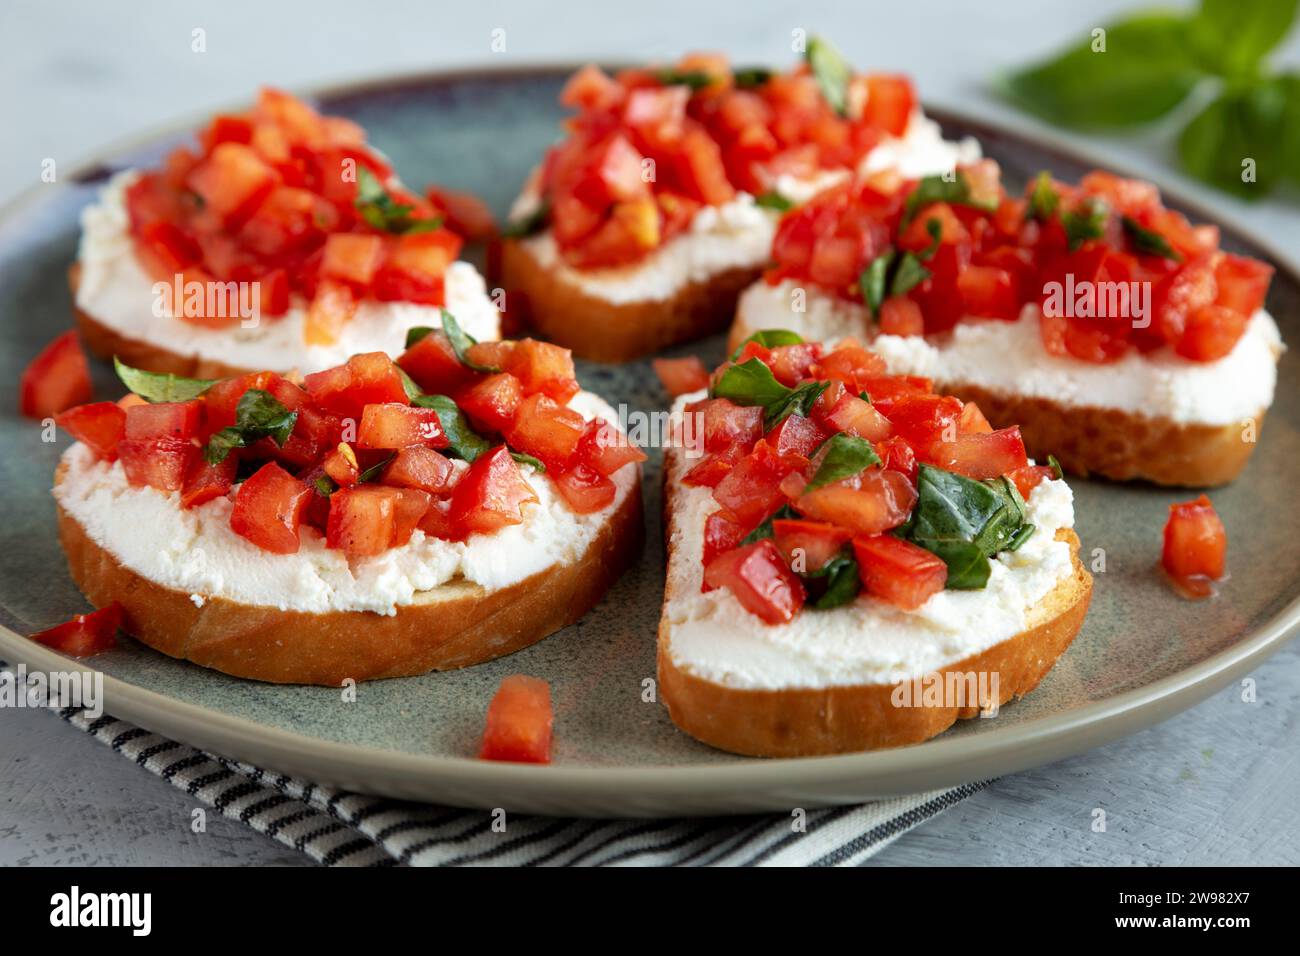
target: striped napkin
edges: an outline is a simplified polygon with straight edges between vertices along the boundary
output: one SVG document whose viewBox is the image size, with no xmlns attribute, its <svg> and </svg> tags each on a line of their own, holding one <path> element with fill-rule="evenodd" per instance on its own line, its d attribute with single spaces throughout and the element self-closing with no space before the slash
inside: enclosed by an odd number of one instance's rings
<svg viewBox="0 0 1300 956">
<path fill-rule="evenodd" d="M 795 832 L 789 815 L 657 820 L 590 820 L 511 815 L 506 833 L 494 831 L 488 812 L 418 804 L 325 787 L 211 754 L 158 735 L 107 715 L 91 718 L 80 707 L 50 708 L 69 723 L 219 812 L 301 852 L 324 866 L 488 866 L 851 866 L 865 861 L 898 837 L 987 785 L 983 782 L 857 806 L 809 810 L 801 832 Z"/>
</svg>

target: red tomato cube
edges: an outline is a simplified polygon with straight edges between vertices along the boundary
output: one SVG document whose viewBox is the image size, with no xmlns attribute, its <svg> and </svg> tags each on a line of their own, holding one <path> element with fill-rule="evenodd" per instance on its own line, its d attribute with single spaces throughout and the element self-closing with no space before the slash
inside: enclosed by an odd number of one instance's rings
<svg viewBox="0 0 1300 956">
<path fill-rule="evenodd" d="M 397 359 L 397 363 L 426 393 L 452 395 L 479 379 L 480 375 L 462 363 L 456 355 L 446 334 L 438 329 L 426 335 L 408 349 Z"/>
<path fill-rule="evenodd" d="M 292 554 L 300 550 L 299 528 L 304 512 L 314 492 L 308 484 L 292 476 L 277 464 L 272 462 L 264 465 L 240 485 L 235 497 L 230 520 L 231 529 L 262 549 L 280 554 Z"/>
<path fill-rule="evenodd" d="M 243 219 L 268 195 L 279 179 L 275 170 L 247 145 L 230 141 L 217 144 L 208 157 L 189 174 L 187 185 L 204 200 L 204 209 L 210 209 L 230 225 Z"/>
<path fill-rule="evenodd" d="M 338 485 L 347 487 L 357 484 L 360 474 L 360 467 L 355 453 L 349 444 L 341 442 L 327 454 L 321 464 L 323 472 Z"/>
<path fill-rule="evenodd" d="M 764 519 L 783 502 L 781 484 L 786 475 L 800 470 L 807 462 L 802 456 L 792 455 L 779 456 L 766 441 L 758 441 L 751 453 L 740 459 L 730 471 L 714 488 L 713 498 L 742 523 L 753 525 Z"/>
<path fill-rule="evenodd" d="M 587 465 L 600 475 L 611 476 L 627 464 L 645 461 L 647 457 L 643 451 L 632 444 L 628 437 L 614 425 L 598 417 L 587 422 L 575 454 L 576 460 Z"/>
<path fill-rule="evenodd" d="M 919 305 L 911 299 L 901 296 L 892 296 L 881 304 L 879 319 L 880 329 L 883 334 L 902 336 L 922 335 L 925 330 L 923 314 Z"/>
<path fill-rule="evenodd" d="M 364 409 L 357 435 L 357 447 L 367 449 L 396 449 L 414 445 L 423 445 L 433 448 L 448 447 L 449 441 L 441 426 L 441 422 L 436 410 L 396 403 L 368 404 Z"/>
<path fill-rule="evenodd" d="M 190 440 L 166 438 L 136 440 L 124 438 L 118 445 L 118 453 L 129 484 L 135 487 L 149 486 L 164 492 L 181 490 L 191 465 L 201 452 Z"/>
<path fill-rule="evenodd" d="M 304 341 L 309 345 L 332 345 L 337 341 L 343 327 L 354 315 L 358 305 L 356 295 L 348 285 L 329 279 L 324 279 L 319 283 L 307 313 L 304 329 Z"/>
<path fill-rule="evenodd" d="M 235 454 L 228 454 L 223 461 L 215 465 L 210 463 L 200 455 L 196 455 L 191 463 L 181 490 L 181 506 L 186 509 L 193 508 L 213 499 L 228 495 L 232 487 L 240 458 Z"/>
<path fill-rule="evenodd" d="M 824 417 L 825 424 L 832 429 L 871 441 L 880 441 L 890 436 L 892 428 L 889 420 L 870 403 L 855 395 L 845 392 Z"/>
<path fill-rule="evenodd" d="M 65 430 L 75 439 L 85 444 L 102 460 L 113 461 L 117 459 L 117 444 L 125 435 L 126 411 L 114 402 L 99 402 L 74 407 L 55 416 L 56 424 Z"/>
<path fill-rule="evenodd" d="M 573 456 L 586 427 L 586 422 L 579 413 L 554 401 L 538 392 L 520 402 L 514 423 L 507 436 L 510 446 L 537 457 L 549 468 L 561 469 Z"/>
<path fill-rule="evenodd" d="M 1203 494 L 1193 501 L 1171 505 L 1169 518 L 1164 529 L 1162 564 L 1166 571 L 1176 579 L 1200 578 L 1219 579 L 1225 574 L 1227 538 L 1226 531 L 1209 498 Z"/>
<path fill-rule="evenodd" d="M 520 473 L 519 468 L 505 446 L 499 446 L 477 457 L 453 490 L 449 512 L 451 520 L 462 535 L 479 532 L 490 533 L 507 525 L 523 523 L 522 505 L 529 502 L 536 503 L 539 498 Z"/>
<path fill-rule="evenodd" d="M 120 603 L 114 602 L 92 613 L 77 616 L 65 623 L 32 635 L 30 639 L 71 657 L 84 658 L 116 647 L 116 634 L 123 622 L 124 610 Z"/>
<path fill-rule="evenodd" d="M 133 406 L 126 412 L 125 437 L 132 440 L 142 440 L 164 438 L 183 439 L 187 440 L 198 435 L 202 420 L 203 402 L 196 400 L 182 402 L 166 402 Z"/>
<path fill-rule="evenodd" d="M 523 389 L 519 380 L 507 371 L 483 377 L 458 394 L 457 403 L 475 425 L 488 431 L 505 432 L 511 428 L 519 405 L 523 397 Z"/>
<path fill-rule="evenodd" d="M 709 373 L 697 355 L 674 359 L 653 359 L 652 364 L 655 372 L 668 394 L 674 398 L 708 388 Z"/>
<path fill-rule="evenodd" d="M 955 442 L 939 442 L 933 445 L 930 453 L 934 463 L 940 467 L 979 480 L 998 477 L 1023 467 L 1028 463 L 1018 425 L 1013 427 L 992 432 L 959 435 Z"/>
<path fill-rule="evenodd" d="M 363 286 L 368 286 L 382 262 L 385 252 L 384 240 L 382 236 L 353 233 L 335 233 L 328 236 L 325 243 L 321 269 L 323 275 Z"/>
<path fill-rule="evenodd" d="M 584 463 L 578 463 L 552 476 L 558 491 L 576 513 L 587 514 L 602 510 L 614 502 L 617 490 L 613 481 Z"/>
<path fill-rule="evenodd" d="M 941 558 L 912 543 L 890 535 L 860 535 L 853 538 L 853 548 L 859 564 L 859 571 L 865 591 L 871 596 L 906 610 L 914 610 L 920 607 L 933 595 L 944 589 L 947 577 L 947 566 Z"/>
<path fill-rule="evenodd" d="M 837 525 L 856 534 L 880 534 L 902 524 L 908 517 L 917 499 L 917 492 L 909 480 L 897 471 L 872 468 L 852 477 L 828 484 L 800 494 L 795 504 L 796 510 L 809 518 Z"/>
<path fill-rule="evenodd" d="M 409 404 L 399 369 L 387 355 L 380 351 L 352 356 L 345 365 L 305 376 L 305 388 L 322 408 L 337 415 L 359 422 L 365 407 L 370 404 L 396 403 Z"/>
<path fill-rule="evenodd" d="M 763 434 L 763 409 L 757 406 L 739 406 L 726 399 L 712 399 L 693 404 L 686 409 L 687 415 L 702 414 L 702 419 L 696 419 L 696 426 L 688 433 L 696 436 L 703 435 L 704 449 L 710 452 L 726 451 L 734 447 L 746 448 L 758 440 Z"/>
<path fill-rule="evenodd" d="M 93 393 L 87 362 L 75 331 L 68 331 L 50 342 L 23 371 L 19 385 L 19 406 L 22 414 L 31 418 L 42 419 L 89 401 Z"/>
<path fill-rule="evenodd" d="M 704 581 L 712 588 L 728 588 L 744 608 L 771 625 L 789 622 L 802 607 L 806 597 L 806 591 L 800 579 L 789 569 L 772 539 L 763 539 L 755 543 L 726 552 L 713 559 L 704 569 Z"/>
<path fill-rule="evenodd" d="M 772 522 L 774 543 L 792 569 L 800 573 L 813 573 L 820 570 L 843 549 L 852 536 L 847 530 L 826 523 L 799 519 L 777 519 Z"/>
<path fill-rule="evenodd" d="M 862 118 L 866 122 L 879 127 L 892 136 L 904 136 L 918 101 L 912 82 L 907 76 L 888 74 L 870 74 L 865 78 L 868 92 Z"/>
<path fill-rule="evenodd" d="M 419 525 L 432 503 L 432 495 L 422 490 L 407 488 L 390 489 L 397 492 L 393 522 L 393 533 L 390 546 L 399 547 L 408 543 L 414 531 Z"/>
<path fill-rule="evenodd" d="M 738 547 L 746 536 L 753 530 L 751 526 L 742 523 L 724 509 L 720 509 L 707 517 L 705 523 L 702 562 L 705 567 L 717 556 Z M 701 590 L 711 590 L 705 582 Z"/>
<path fill-rule="evenodd" d="M 579 392 L 571 351 L 552 344 L 531 339 L 523 339 L 515 344 L 503 368 L 519 380 L 526 395 L 541 392 L 563 405 Z"/>
<path fill-rule="evenodd" d="M 423 445 L 414 445 L 400 449 L 384 470 L 382 480 L 385 484 L 424 491 L 434 495 L 445 494 L 453 489 L 459 478 L 458 473 L 450 460 L 431 448 Z"/>
<path fill-rule="evenodd" d="M 549 686 L 545 681 L 522 675 L 514 675 L 504 679 L 489 705 L 480 755 L 480 759 L 549 764 L 551 756 L 553 717 Z"/>
<path fill-rule="evenodd" d="M 342 488 L 331 494 L 327 533 L 327 547 L 344 551 L 350 558 L 380 555 L 392 545 L 396 523 L 397 504 L 401 496 L 399 490 L 382 486 L 368 484 L 350 488 Z"/>
<path fill-rule="evenodd" d="M 828 438 L 830 433 L 824 429 L 811 419 L 792 413 L 767 433 L 765 440 L 779 455 L 796 454 L 810 459 L 818 447 Z"/>
</svg>

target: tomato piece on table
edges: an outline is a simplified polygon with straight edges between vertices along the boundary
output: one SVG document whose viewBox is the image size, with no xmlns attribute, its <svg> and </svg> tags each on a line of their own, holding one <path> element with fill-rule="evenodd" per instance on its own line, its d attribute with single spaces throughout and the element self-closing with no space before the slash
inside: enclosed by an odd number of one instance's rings
<svg viewBox="0 0 1300 956">
<path fill-rule="evenodd" d="M 770 625 L 791 621 L 802 607 L 806 598 L 806 591 L 802 582 L 790 569 L 772 539 L 763 539 L 755 543 L 724 552 L 710 562 L 704 569 L 704 581 L 711 588 L 727 588 L 746 609 Z"/>
<path fill-rule="evenodd" d="M 520 469 L 505 446 L 499 446 L 477 457 L 453 490 L 449 511 L 450 517 L 461 534 L 491 533 L 505 526 L 523 523 L 522 504 L 538 502 L 537 495 L 520 473 Z"/>
<path fill-rule="evenodd" d="M 546 681 L 523 675 L 513 675 L 503 680 L 489 705 L 479 758 L 487 760 L 549 764 L 551 757 L 553 725 L 554 720 L 549 685 Z"/>
<path fill-rule="evenodd" d="M 652 364 L 654 371 L 667 392 L 672 397 L 693 393 L 707 388 L 709 379 L 708 371 L 697 355 L 673 359 L 653 359 Z"/>
<path fill-rule="evenodd" d="M 278 554 L 295 554 L 300 548 L 299 528 L 305 509 L 314 493 L 310 486 L 291 475 L 274 462 L 269 462 L 242 483 L 236 493 L 230 519 L 231 530 L 263 549 Z"/>
<path fill-rule="evenodd" d="M 1210 592 L 1208 581 L 1222 579 L 1226 569 L 1227 533 L 1208 496 L 1202 494 L 1192 501 L 1171 505 L 1169 518 L 1164 529 L 1162 566 L 1172 579 L 1190 596 L 1207 596 Z"/>
<path fill-rule="evenodd" d="M 69 331 L 54 339 L 35 357 L 22 373 L 19 385 L 19 411 L 27 417 L 42 419 L 89 401 L 93 394 L 88 365 L 75 331 Z"/>
<path fill-rule="evenodd" d="M 120 603 L 115 602 L 88 614 L 75 616 L 72 620 L 32 635 L 31 640 L 72 657 L 81 658 L 97 654 L 115 647 L 117 631 L 121 628 L 124 617 L 124 608 Z"/>
<path fill-rule="evenodd" d="M 443 448 L 449 446 L 449 440 L 442 428 L 439 416 L 435 409 L 413 406 L 403 403 L 366 404 L 357 432 L 357 447 L 365 449 L 397 449 L 415 445 L 423 445 L 433 448 Z"/>
<path fill-rule="evenodd" d="M 853 549 L 858 561 L 861 578 L 866 594 L 906 610 L 914 610 L 920 607 L 933 595 L 943 590 L 947 577 L 947 566 L 941 558 L 911 542 L 889 535 L 860 535 L 853 538 Z"/>
<path fill-rule="evenodd" d="M 109 461 L 117 460 L 117 444 L 125 435 L 126 411 L 114 402 L 100 402 L 76 406 L 55 416 L 55 422 L 75 439 L 87 445 L 99 459 Z"/>
</svg>

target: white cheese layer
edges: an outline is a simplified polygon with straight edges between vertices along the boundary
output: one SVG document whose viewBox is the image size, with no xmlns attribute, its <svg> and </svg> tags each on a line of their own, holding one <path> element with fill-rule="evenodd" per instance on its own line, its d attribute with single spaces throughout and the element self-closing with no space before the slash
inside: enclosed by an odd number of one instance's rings
<svg viewBox="0 0 1300 956">
<path fill-rule="evenodd" d="M 1042 480 L 1027 500 L 1027 519 L 1037 530 L 1017 552 L 999 554 L 992 562 L 988 585 L 980 591 L 942 590 L 915 611 L 903 611 L 864 595 L 845 607 L 824 611 L 805 608 L 788 624 L 770 625 L 748 612 L 726 588 L 701 593 L 704 521 L 717 507 L 709 488 L 683 486 L 679 481 L 694 461 L 678 453 L 669 484 L 673 513 L 665 611 L 668 651 L 676 665 L 712 682 L 743 689 L 821 688 L 846 685 L 887 684 L 924 675 L 980 653 L 1025 629 L 1028 612 L 1073 571 L 1068 544 L 1055 540 L 1057 529 L 1074 527 L 1072 491 L 1064 481 Z"/>
<path fill-rule="evenodd" d="M 580 516 L 570 509 L 547 478 L 521 466 L 521 472 L 539 497 L 537 505 L 525 505 L 525 521 L 490 534 L 473 534 L 464 542 L 451 542 L 415 532 L 410 542 L 377 556 L 349 561 L 341 551 L 326 548 L 324 537 L 304 524 L 299 552 L 289 555 L 272 554 L 230 530 L 231 499 L 222 497 L 190 510 L 181 509 L 178 494 L 130 486 L 120 463 L 98 462 L 87 447 L 77 442 L 65 452 L 66 474 L 53 493 L 60 504 L 85 530 L 89 537 L 126 567 L 156 584 L 188 593 L 198 606 L 214 596 L 245 604 L 308 612 L 369 611 L 390 616 L 425 592 L 454 580 L 464 580 L 491 590 L 507 587 L 543 570 L 577 561 L 628 495 L 638 493 L 639 466 L 629 463 L 612 476 L 618 490 L 613 504 L 599 512 Z M 588 419 L 598 416 L 616 424 L 616 413 L 598 396 L 583 392 L 570 403 Z"/>
<path fill-rule="evenodd" d="M 549 230 L 525 241 L 525 246 L 541 265 L 588 295 L 615 304 L 667 300 L 690 283 L 703 282 L 732 269 L 758 269 L 767 263 L 780 213 L 757 206 L 753 197 L 743 192 L 727 204 L 702 208 L 688 231 L 672 238 L 645 258 L 633 264 L 616 268 L 576 269 L 563 262 L 557 245 Z M 913 116 L 904 137 L 887 137 L 863 160 L 863 173 L 893 168 L 910 178 L 939 173 L 979 159 L 979 146 L 972 138 L 955 143 L 944 140 L 938 125 L 919 112 Z M 849 175 L 847 171 L 828 171 L 805 181 L 784 175 L 777 181 L 776 192 L 798 204 Z M 511 219 L 525 216 L 536 209 L 539 201 L 534 176 L 512 208 Z"/>
<path fill-rule="evenodd" d="M 774 286 L 759 281 L 742 294 L 737 314 L 749 329 L 786 328 L 818 341 L 833 342 L 849 336 L 868 340 L 871 348 L 885 358 L 892 373 L 927 376 L 941 387 L 949 383 L 979 386 L 994 392 L 1045 398 L 1069 406 L 1113 409 L 1181 423 L 1225 425 L 1239 422 L 1271 406 L 1276 382 L 1276 366 L 1283 347 L 1276 323 L 1265 310 L 1253 316 L 1242 338 L 1227 356 L 1212 362 L 1194 362 L 1176 355 L 1170 347 L 1144 354 L 1131 350 L 1114 363 L 1100 364 L 1049 354 L 1041 339 L 1038 305 L 1028 303 L 1018 321 L 969 319 L 960 322 L 949 335 L 935 337 L 871 335 L 866 308 L 789 280 Z"/>
<path fill-rule="evenodd" d="M 353 354 L 380 350 L 396 356 L 404 350 L 407 330 L 416 326 L 440 326 L 440 308 L 406 302 L 362 301 L 351 321 L 345 323 L 336 344 L 307 346 L 303 336 L 308 304 L 297 300 L 283 317 L 262 316 L 255 327 L 245 328 L 237 321 L 222 329 L 208 329 L 164 314 L 155 315 L 154 281 L 137 262 L 128 228 L 125 191 L 138 175 L 134 170 L 116 174 L 101 192 L 97 202 L 87 207 L 81 215 L 82 234 L 77 257 L 82 271 L 75 304 L 83 311 L 125 337 L 158 345 L 174 353 L 218 361 L 238 368 L 309 373 L 342 364 Z M 500 314 L 487 294 L 485 282 L 470 263 L 456 262 L 449 267 L 445 279 L 446 306 L 464 329 L 477 339 L 490 340 L 500 338 Z"/>
</svg>

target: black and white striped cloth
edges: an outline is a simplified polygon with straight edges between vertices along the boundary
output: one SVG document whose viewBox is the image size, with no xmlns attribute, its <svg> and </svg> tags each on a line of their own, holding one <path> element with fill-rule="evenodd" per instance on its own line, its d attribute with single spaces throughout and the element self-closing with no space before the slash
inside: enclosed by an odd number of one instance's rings
<svg viewBox="0 0 1300 956">
<path fill-rule="evenodd" d="M 610 821 L 511 815 L 504 832 L 496 832 L 489 812 L 417 804 L 332 789 L 210 754 L 106 715 L 91 719 L 81 708 L 54 709 L 55 714 L 220 813 L 301 852 L 325 866 L 472 865 L 543 866 L 842 866 L 859 864 L 909 830 L 984 787 L 985 782 L 857 806 L 807 811 L 801 832 L 794 829 L 791 816 L 780 815 L 695 819 Z"/>
</svg>

